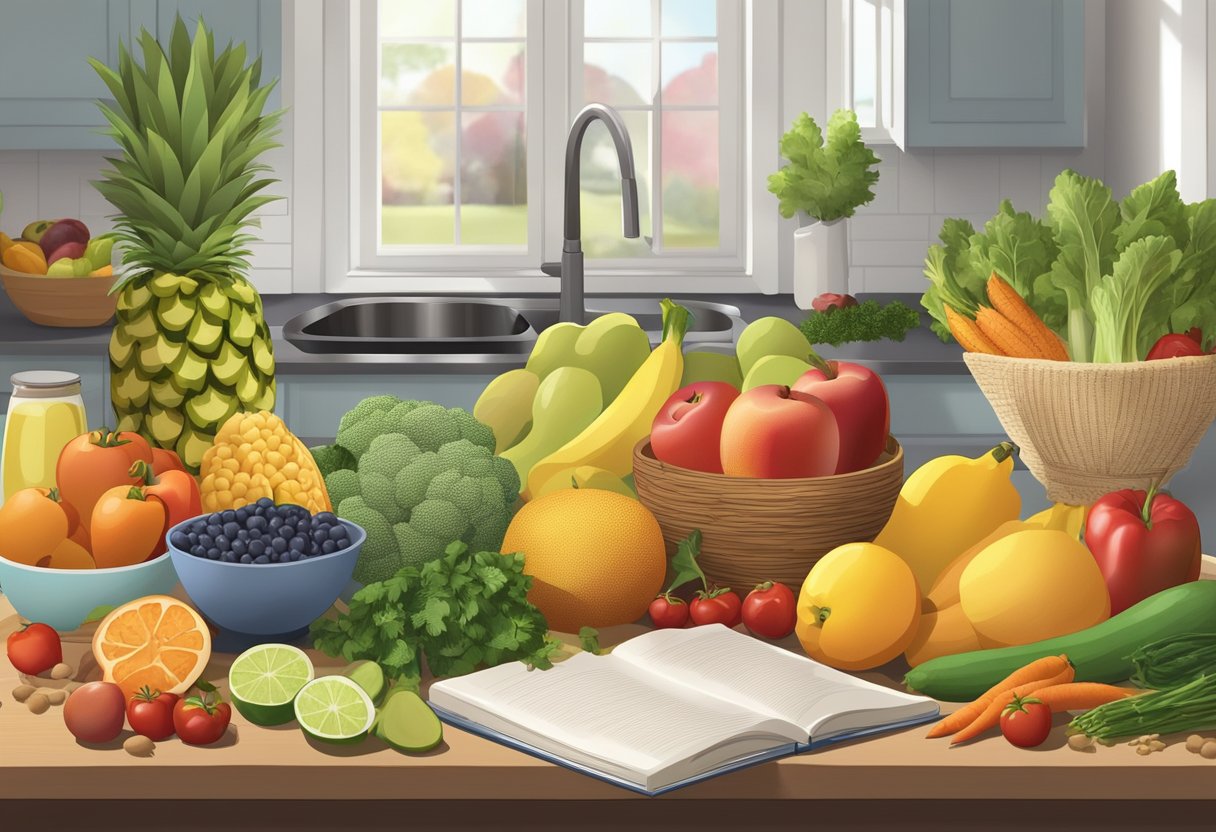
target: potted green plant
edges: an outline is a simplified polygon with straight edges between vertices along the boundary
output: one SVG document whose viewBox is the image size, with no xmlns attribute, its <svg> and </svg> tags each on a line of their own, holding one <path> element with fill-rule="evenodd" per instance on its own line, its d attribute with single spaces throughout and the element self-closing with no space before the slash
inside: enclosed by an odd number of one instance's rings
<svg viewBox="0 0 1216 832">
<path fill-rule="evenodd" d="M 796 118 L 790 130 L 783 135 L 780 145 L 781 153 L 788 163 L 768 178 L 768 188 L 779 200 L 780 214 L 786 218 L 799 217 L 799 228 L 794 231 L 795 244 L 794 270 L 795 302 L 802 308 L 809 308 L 813 298 L 827 292 L 848 293 L 848 243 L 846 219 L 874 198 L 872 187 L 878 180 L 878 157 L 863 143 L 855 111 L 838 108 L 828 121 L 826 141 L 816 121 L 805 112 Z"/>
</svg>

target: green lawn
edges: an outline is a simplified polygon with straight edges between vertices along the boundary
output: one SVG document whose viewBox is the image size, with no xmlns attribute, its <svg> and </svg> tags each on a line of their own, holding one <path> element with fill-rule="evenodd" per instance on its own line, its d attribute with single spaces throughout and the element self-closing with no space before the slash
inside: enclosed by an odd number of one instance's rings
<svg viewBox="0 0 1216 832">
<path fill-rule="evenodd" d="M 384 206 L 382 213 L 382 240 L 385 245 L 441 245 L 454 243 L 454 211 L 452 206 L 436 205 Z M 626 240 L 620 236 L 620 197 L 614 194 L 584 194 L 582 202 L 582 223 L 584 231 L 584 249 L 590 256 L 636 256 L 646 254 L 645 241 Z M 527 206 L 475 205 L 462 206 L 462 243 L 469 245 L 527 245 Z M 690 227 L 668 221 L 665 228 L 665 245 L 669 248 L 716 248 L 718 244 L 717 229 Z"/>
</svg>

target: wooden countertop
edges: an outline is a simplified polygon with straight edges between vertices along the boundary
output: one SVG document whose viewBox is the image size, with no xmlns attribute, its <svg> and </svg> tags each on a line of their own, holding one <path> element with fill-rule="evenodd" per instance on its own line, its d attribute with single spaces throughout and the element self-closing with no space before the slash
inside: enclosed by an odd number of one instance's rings
<svg viewBox="0 0 1216 832">
<path fill-rule="evenodd" d="M 293 723 L 272 729 L 250 725 L 235 711 L 229 735 L 214 747 L 189 747 L 174 739 L 158 744 L 153 758 L 134 758 L 120 748 L 129 731 L 107 747 L 87 747 L 76 742 L 62 722 L 61 706 L 36 716 L 12 698 L 11 690 L 22 680 L 5 658 L 0 661 L 0 800 L 76 799 L 461 800 L 640 800 L 637 795 L 445 726 L 445 745 L 420 757 L 399 754 L 373 738 L 351 748 L 311 742 Z M 868 800 L 876 799 L 1209 800 L 1216 796 L 1216 764 L 1186 751 L 1178 735 L 1164 751 L 1140 757 L 1126 744 L 1078 752 L 1066 747 L 1062 714 L 1043 748 L 1019 751 L 996 737 L 953 750 L 943 741 L 925 741 L 922 727 L 841 745 L 715 778 L 657 799 L 775 799 Z M 92 633 L 85 629 L 65 636 L 65 659 L 87 678 L 97 678 L 87 644 Z M 204 676 L 224 689 L 229 656 L 215 655 Z M 895 687 L 905 668 L 893 665 L 862 676 Z M 17 618 L 8 602 L 0 597 L 0 639 L 17 627 Z M 605 644 L 619 642 L 641 630 L 631 625 L 602 632 Z M 319 673 L 342 664 L 313 652 Z M 1205 578 L 1216 578 L 1215 562 L 1205 563 Z M 40 678 L 32 683 L 52 687 L 63 684 Z"/>
</svg>

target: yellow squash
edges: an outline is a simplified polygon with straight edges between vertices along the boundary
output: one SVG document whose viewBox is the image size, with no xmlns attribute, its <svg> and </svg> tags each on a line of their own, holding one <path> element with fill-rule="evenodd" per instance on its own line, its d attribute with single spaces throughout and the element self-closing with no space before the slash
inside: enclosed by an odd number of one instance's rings
<svg viewBox="0 0 1216 832">
<path fill-rule="evenodd" d="M 925 463 L 906 480 L 888 523 L 873 543 L 899 554 L 909 564 L 921 588 L 931 588 L 943 570 L 961 553 L 991 533 L 1003 523 L 1018 519 L 1021 506 L 1020 497 L 1011 480 L 1014 446 L 1004 441 L 991 451 L 975 459 L 956 455 L 943 456 Z"/>
<path fill-rule="evenodd" d="M 581 433 L 533 466 L 530 471 L 523 497 L 528 499 L 556 475 L 572 467 L 595 466 L 623 478 L 632 473 L 632 454 L 634 446 L 649 433 L 653 420 L 666 400 L 678 389 L 683 370 L 682 340 L 690 321 L 690 312 L 667 298 L 663 302 L 663 340 L 651 353 L 608 407 Z"/>
</svg>

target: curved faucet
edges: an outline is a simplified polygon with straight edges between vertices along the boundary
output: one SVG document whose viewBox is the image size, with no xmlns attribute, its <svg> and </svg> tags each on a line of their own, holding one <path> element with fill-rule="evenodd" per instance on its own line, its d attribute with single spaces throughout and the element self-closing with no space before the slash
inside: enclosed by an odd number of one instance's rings
<svg viewBox="0 0 1216 832">
<path fill-rule="evenodd" d="M 570 131 L 566 151 L 564 197 L 564 241 L 560 269 L 559 320 L 583 324 L 585 319 L 584 298 L 584 265 L 581 245 L 580 174 L 580 157 L 582 140 L 587 129 L 594 120 L 602 121 L 612 138 L 618 158 L 621 178 L 623 235 L 627 238 L 637 238 L 639 234 L 638 194 L 632 148 L 628 131 L 621 117 L 614 109 L 600 103 L 591 103 L 577 114 Z M 553 273 L 551 268 L 541 267 L 548 273 Z"/>
</svg>

